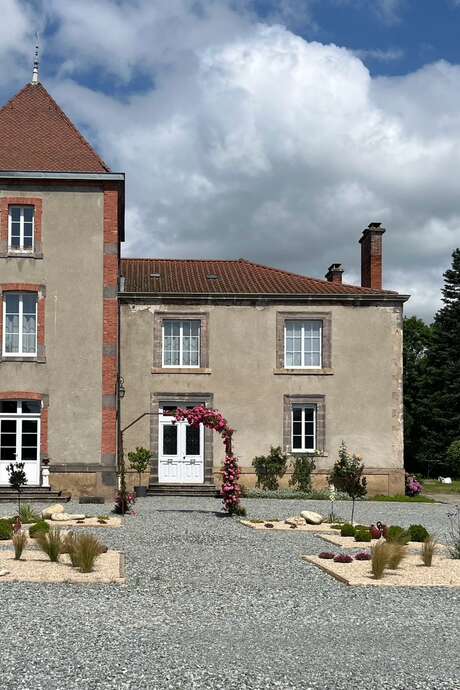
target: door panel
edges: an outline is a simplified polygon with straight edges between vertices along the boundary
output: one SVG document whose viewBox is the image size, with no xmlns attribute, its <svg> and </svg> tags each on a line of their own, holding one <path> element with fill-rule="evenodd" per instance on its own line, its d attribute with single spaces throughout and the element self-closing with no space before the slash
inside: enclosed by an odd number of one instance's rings
<svg viewBox="0 0 460 690">
<path fill-rule="evenodd" d="M 0 485 L 9 485 L 9 476 L 6 467 L 12 462 L 24 462 L 24 470 L 26 474 L 27 482 L 26 486 L 38 486 L 40 482 L 40 464 L 39 460 L 40 438 L 40 430 L 39 419 L 35 419 L 16 417 L 18 418 L 0 418 Z"/>
<path fill-rule="evenodd" d="M 159 455 L 158 478 L 160 483 L 175 483 L 179 482 L 179 466 L 178 443 L 178 426 L 171 423 L 171 421 L 160 421 L 159 436 Z"/>
<path fill-rule="evenodd" d="M 159 427 L 159 442 L 158 479 L 159 483 L 173 483 L 177 484 L 204 483 L 204 431 L 202 426 L 198 429 L 193 428 L 185 422 L 172 423 L 171 417 L 163 416 L 160 412 Z"/>
</svg>

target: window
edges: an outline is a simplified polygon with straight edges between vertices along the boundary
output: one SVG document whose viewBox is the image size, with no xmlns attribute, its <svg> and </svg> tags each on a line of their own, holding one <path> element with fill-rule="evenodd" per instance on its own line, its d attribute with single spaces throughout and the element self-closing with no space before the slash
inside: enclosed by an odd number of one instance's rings
<svg viewBox="0 0 460 690">
<path fill-rule="evenodd" d="M 9 212 L 8 235 L 8 245 L 9 249 L 13 250 L 33 252 L 34 248 L 34 229 L 35 211 L 34 206 L 9 206 Z"/>
<path fill-rule="evenodd" d="M 40 439 L 40 422 L 41 402 L 33 400 L 5 400 L 0 402 L 0 462 L 7 463 L 12 462 L 37 461 L 39 457 Z M 1 466 L 0 470 L 5 469 Z"/>
<path fill-rule="evenodd" d="M 291 413 L 291 444 L 292 452 L 306 452 L 316 450 L 316 404 L 309 404 L 307 405 L 293 405 Z"/>
<path fill-rule="evenodd" d="M 318 320 L 286 320 L 284 329 L 285 335 L 285 368 L 321 368 L 322 364 L 322 321 Z"/>
<path fill-rule="evenodd" d="M 200 320 L 178 319 L 165 319 L 163 322 L 163 367 L 200 367 L 200 347 L 201 325 Z"/>
<path fill-rule="evenodd" d="M 24 293 L 6 292 L 3 294 L 4 310 L 3 322 L 4 326 L 3 345 L 3 356 L 36 356 L 37 352 L 37 293 Z"/>
</svg>

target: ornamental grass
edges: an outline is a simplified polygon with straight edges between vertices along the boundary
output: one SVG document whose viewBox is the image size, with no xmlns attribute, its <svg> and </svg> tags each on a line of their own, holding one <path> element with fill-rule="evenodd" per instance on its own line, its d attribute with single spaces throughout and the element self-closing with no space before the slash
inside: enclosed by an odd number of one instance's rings
<svg viewBox="0 0 460 690">
<path fill-rule="evenodd" d="M 15 560 L 20 560 L 24 549 L 26 545 L 28 540 L 27 535 L 23 530 L 20 530 L 13 535 L 12 540 L 14 548 L 15 556 Z"/>
<path fill-rule="evenodd" d="M 405 545 L 400 543 L 390 543 L 386 545 L 387 549 L 388 557 L 388 567 L 391 569 L 397 569 L 403 559 L 407 554 L 407 549 Z"/>
<path fill-rule="evenodd" d="M 384 542 L 378 542 L 373 546 L 371 548 L 371 570 L 373 575 L 375 579 L 380 579 L 383 577 L 385 568 L 387 567 L 388 561 L 388 543 Z"/>
<path fill-rule="evenodd" d="M 62 549 L 63 542 L 60 529 L 56 527 L 51 527 L 48 532 L 39 532 L 35 537 L 36 542 L 41 551 L 43 551 L 49 558 L 51 562 L 58 562 Z"/>
<path fill-rule="evenodd" d="M 81 534 L 76 537 L 76 543 L 74 549 L 74 557 L 81 572 L 86 573 L 90 573 L 94 568 L 94 564 L 98 556 L 107 551 L 107 549 L 97 538 L 90 534 Z"/>
<path fill-rule="evenodd" d="M 428 567 L 432 567 L 433 556 L 436 549 L 437 543 L 435 538 L 429 535 L 424 541 L 422 545 L 421 555 L 424 566 Z"/>
</svg>

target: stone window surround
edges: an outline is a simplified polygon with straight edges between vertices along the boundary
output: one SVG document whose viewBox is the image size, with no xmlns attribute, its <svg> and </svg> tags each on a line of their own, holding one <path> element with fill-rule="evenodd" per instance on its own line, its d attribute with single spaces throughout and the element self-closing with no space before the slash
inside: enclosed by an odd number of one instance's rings
<svg viewBox="0 0 460 690">
<path fill-rule="evenodd" d="M 173 374 L 179 373 L 190 374 L 210 374 L 209 363 L 209 312 L 186 312 L 164 311 L 155 311 L 153 317 L 153 364 L 152 373 Z M 200 320 L 200 367 L 162 367 L 162 350 L 163 344 L 162 340 L 163 320 L 183 320 L 181 319 Z"/>
<path fill-rule="evenodd" d="M 44 394 L 27 391 L 0 391 L 0 400 L 34 400 L 41 401 L 42 405 L 40 423 L 40 461 L 48 460 L 48 420 L 49 398 L 48 394 Z"/>
<path fill-rule="evenodd" d="M 0 258 L 33 259 L 43 259 L 42 242 L 42 216 L 43 204 L 42 199 L 38 197 L 22 196 L 16 197 L 10 196 L 0 197 Z M 34 206 L 34 247 L 33 251 L 23 251 L 12 250 L 8 248 L 9 206 Z"/>
<path fill-rule="evenodd" d="M 151 412 L 153 413 L 150 418 L 150 447 L 153 457 L 151 468 L 151 482 L 158 485 L 158 466 L 159 444 L 159 408 L 162 403 L 173 403 L 187 405 L 191 404 L 196 405 L 204 403 L 207 407 L 212 408 L 214 397 L 212 393 L 203 393 L 157 392 L 151 394 Z M 204 484 L 213 483 L 213 433 L 212 429 L 204 428 Z"/>
<path fill-rule="evenodd" d="M 277 312 L 276 317 L 276 366 L 273 373 L 277 374 L 308 375 L 330 375 L 334 373 L 332 368 L 332 312 L 301 311 L 303 312 Z M 284 334 L 285 322 L 289 320 L 318 320 L 322 321 L 322 368 L 285 368 L 285 336 Z"/>
<path fill-rule="evenodd" d="M 21 362 L 46 363 L 45 337 L 45 316 L 46 290 L 44 285 L 24 283 L 4 283 L 0 285 L 0 363 L 11 362 Z M 37 293 L 38 300 L 37 303 L 37 355 L 34 357 L 12 356 L 4 356 L 2 348 L 3 346 L 3 292 L 32 292 Z"/>
<path fill-rule="evenodd" d="M 292 394 L 285 394 L 283 400 L 283 448 L 285 452 L 291 453 L 291 411 L 293 405 L 312 404 L 316 405 L 316 439 L 317 451 L 323 456 L 327 455 L 326 434 L 326 400 L 324 395 Z M 313 452 L 309 453 L 301 453 L 306 455 L 310 454 L 313 455 Z"/>
</svg>

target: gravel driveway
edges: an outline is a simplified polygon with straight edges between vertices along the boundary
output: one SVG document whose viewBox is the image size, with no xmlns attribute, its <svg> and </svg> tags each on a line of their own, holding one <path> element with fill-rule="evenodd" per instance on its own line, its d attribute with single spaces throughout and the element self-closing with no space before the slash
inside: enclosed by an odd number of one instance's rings
<svg viewBox="0 0 460 690">
<path fill-rule="evenodd" d="M 162 498 L 141 499 L 136 503 L 137 516 L 127 518 L 124 528 L 97 532 L 109 546 L 126 551 L 128 585 L 83 587 L 71 585 L 0 584 L 1 689 L 120 690 L 191 689 L 232 690 L 257 689 L 334 690 L 458 690 L 460 686 L 459 591 L 450 589 L 347 588 L 299 559 L 301 554 L 322 551 L 325 543 L 306 533 L 257 532 L 214 513 L 221 508 L 218 499 Z M 365 522 L 380 520 L 399 524 L 422 523 L 442 537 L 446 530 L 448 505 L 390 504 L 366 502 L 358 505 L 357 520 Z M 305 509 L 328 510 L 325 502 L 245 499 L 249 517 L 286 517 Z M 352 504 L 337 504 L 337 512 L 347 518 Z M 98 514 L 103 506 L 84 506 L 87 513 Z M 0 505 L 1 514 L 12 513 L 13 505 Z M 81 511 L 81 507 L 69 504 L 69 511 Z"/>
</svg>

